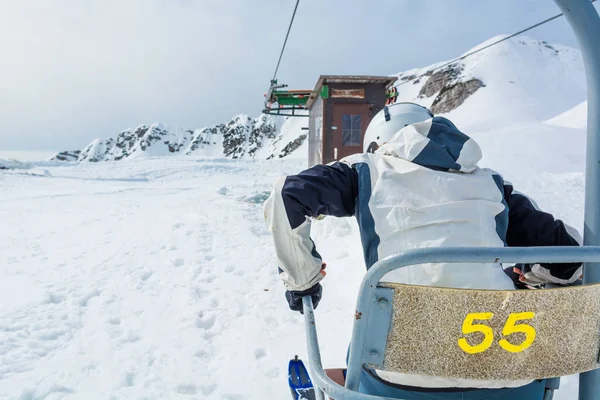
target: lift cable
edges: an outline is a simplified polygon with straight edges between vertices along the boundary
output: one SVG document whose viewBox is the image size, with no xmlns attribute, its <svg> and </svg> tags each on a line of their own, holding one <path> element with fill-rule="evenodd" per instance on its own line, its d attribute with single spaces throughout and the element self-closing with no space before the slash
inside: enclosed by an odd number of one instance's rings
<svg viewBox="0 0 600 400">
<path fill-rule="evenodd" d="M 300 0 L 297 0 L 296 3 L 290 22 L 285 38 L 281 51 L 277 64 L 272 80 L 274 82 L 280 65 L 281 61 L 286 45 L 291 29 L 299 3 Z"/>
</svg>

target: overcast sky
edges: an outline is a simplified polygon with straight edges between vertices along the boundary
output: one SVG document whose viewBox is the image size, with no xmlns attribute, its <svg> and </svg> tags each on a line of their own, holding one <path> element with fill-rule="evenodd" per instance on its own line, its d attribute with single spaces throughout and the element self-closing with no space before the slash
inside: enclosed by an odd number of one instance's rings
<svg viewBox="0 0 600 400">
<path fill-rule="evenodd" d="M 197 128 L 225 121 L 240 112 L 258 116 L 296 0 L 0 0 L 0 150 L 60 150 L 81 148 L 94 138 L 112 136 L 126 128 L 158 121 L 187 128 Z M 301 0 L 278 77 L 280 82 L 289 84 L 290 88 L 312 88 L 320 74 L 390 74 L 452 58 L 492 36 L 513 32 L 560 12 L 552 0 Z M 549 42 L 577 46 L 565 20 L 561 18 L 533 31 L 529 35 Z"/>
</svg>

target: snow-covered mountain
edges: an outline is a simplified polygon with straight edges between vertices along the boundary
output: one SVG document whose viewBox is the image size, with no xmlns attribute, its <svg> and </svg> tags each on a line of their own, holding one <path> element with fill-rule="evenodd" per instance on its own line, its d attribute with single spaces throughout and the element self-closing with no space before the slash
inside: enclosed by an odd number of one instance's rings
<svg viewBox="0 0 600 400">
<path fill-rule="evenodd" d="M 485 131 L 515 124 L 548 120 L 578 105 L 586 98 L 585 77 L 581 55 L 579 50 L 522 36 L 510 39 L 467 58 L 438 69 L 445 61 L 422 68 L 415 68 L 398 74 L 398 101 L 412 101 L 431 108 L 435 114 L 448 115 L 461 129 L 471 132 Z M 252 159 L 266 159 L 288 157 L 305 158 L 307 149 L 306 118 L 290 118 L 262 115 L 254 119 L 246 115 L 238 115 L 228 122 L 199 129 L 184 129 L 161 124 L 143 125 L 123 131 L 115 137 L 94 140 L 82 150 L 66 151 L 55 155 L 52 160 L 71 161 L 108 161 L 137 158 L 142 156 L 187 155 Z M 468 51 L 478 49 L 502 38 L 497 36 Z"/>
<path fill-rule="evenodd" d="M 82 150 L 63 151 L 54 156 L 52 160 L 65 161 L 115 161 L 143 156 L 163 156 L 175 154 L 223 157 L 234 159 L 247 158 L 254 159 L 278 158 L 285 157 L 305 143 L 306 135 L 301 129 L 307 122 L 306 118 L 293 119 L 264 115 L 254 118 L 244 115 L 238 115 L 228 122 L 194 130 L 165 125 L 161 123 L 140 126 L 122 131 L 115 138 L 95 139 Z"/>
<path fill-rule="evenodd" d="M 431 108 L 435 114 L 446 114 L 462 129 L 470 131 L 485 131 L 514 124 L 535 121 L 544 121 L 570 109 L 586 99 L 585 74 L 580 50 L 560 45 L 551 45 L 546 42 L 524 36 L 510 39 L 467 58 L 435 71 L 433 69 L 447 63 L 443 62 L 398 73 L 398 101 L 412 101 Z M 503 38 L 503 36 L 497 36 L 469 50 L 465 54 Z M 426 75 L 418 79 L 413 78 Z"/>
<path fill-rule="evenodd" d="M 7 160 L 1 159 L 0 160 L 0 170 L 14 169 L 27 168 L 28 164 L 23 162 L 12 159 Z"/>
</svg>

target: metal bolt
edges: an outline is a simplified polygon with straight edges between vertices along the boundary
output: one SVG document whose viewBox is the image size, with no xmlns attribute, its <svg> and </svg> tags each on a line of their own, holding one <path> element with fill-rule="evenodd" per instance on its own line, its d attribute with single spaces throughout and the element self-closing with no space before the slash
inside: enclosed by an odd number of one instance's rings
<svg viewBox="0 0 600 400">
<path fill-rule="evenodd" d="M 384 298 L 379 298 L 378 301 L 378 303 L 381 308 L 385 308 L 388 304 L 388 300 Z"/>
<path fill-rule="evenodd" d="M 373 358 L 377 358 L 379 355 L 378 351 L 374 350 L 371 351 L 371 355 Z"/>
</svg>

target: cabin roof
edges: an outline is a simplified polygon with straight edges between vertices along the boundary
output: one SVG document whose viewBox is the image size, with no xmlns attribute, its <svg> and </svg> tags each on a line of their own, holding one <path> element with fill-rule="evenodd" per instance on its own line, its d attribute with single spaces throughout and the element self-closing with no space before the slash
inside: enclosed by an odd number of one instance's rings
<svg viewBox="0 0 600 400">
<path fill-rule="evenodd" d="M 305 106 L 306 109 L 310 109 L 315 100 L 320 92 L 323 85 L 334 83 L 351 83 L 355 84 L 378 83 L 384 83 L 386 89 L 394 83 L 398 78 L 394 76 L 371 76 L 349 75 L 321 75 L 318 80 L 316 85 Z"/>
</svg>

